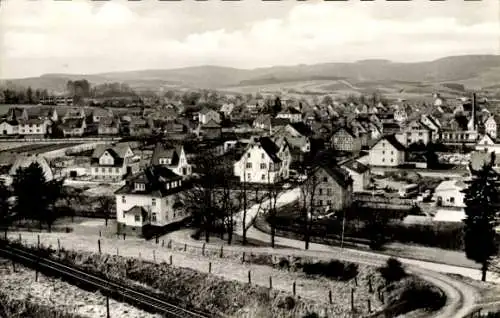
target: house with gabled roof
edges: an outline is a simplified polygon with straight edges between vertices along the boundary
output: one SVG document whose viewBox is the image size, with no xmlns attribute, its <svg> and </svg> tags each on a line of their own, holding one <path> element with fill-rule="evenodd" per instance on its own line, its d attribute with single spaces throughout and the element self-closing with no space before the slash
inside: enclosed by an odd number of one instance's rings
<svg viewBox="0 0 500 318">
<path fill-rule="evenodd" d="M 353 181 L 353 192 L 361 192 L 367 189 L 370 184 L 371 175 L 370 172 L 370 167 L 354 159 L 342 163 L 341 167 L 348 172 L 350 176 Z"/>
<path fill-rule="evenodd" d="M 483 123 L 484 131 L 484 132 L 490 136 L 495 140 L 498 136 L 498 127 L 500 124 L 500 117 L 497 115 L 491 115 L 487 117 L 486 118 Z"/>
<path fill-rule="evenodd" d="M 221 121 L 220 114 L 214 110 L 204 107 L 198 114 L 198 120 L 200 124 L 204 125 L 210 122 L 211 121 L 213 121 L 218 124 L 222 122 Z"/>
<path fill-rule="evenodd" d="M 49 131 L 49 126 L 50 128 L 52 123 L 49 119 L 34 118 L 30 119 L 22 119 L 18 120 L 18 130 L 19 134 L 25 136 L 29 135 L 32 136 L 45 136 Z"/>
<path fill-rule="evenodd" d="M 102 117 L 104 118 L 100 118 L 98 125 L 98 134 L 101 135 L 118 135 L 120 130 L 120 123 L 118 119 L 113 117 Z"/>
<path fill-rule="evenodd" d="M 196 133 L 199 137 L 202 137 L 206 139 L 216 139 L 221 137 L 222 133 L 222 128 L 215 120 L 211 120 L 204 124 L 200 122 L 197 128 Z"/>
<path fill-rule="evenodd" d="M 413 120 L 407 125 L 402 129 L 402 131 L 396 134 L 396 138 L 405 146 L 409 146 L 410 144 L 417 143 L 421 143 L 425 145 L 432 141 L 432 129 L 419 120 Z"/>
<path fill-rule="evenodd" d="M 235 108 L 235 107 L 234 103 L 225 103 L 221 106 L 220 111 L 225 117 L 226 118 L 230 118 L 232 113 Z"/>
<path fill-rule="evenodd" d="M 100 123 L 101 119 L 113 118 L 113 112 L 109 109 L 97 107 L 92 109 L 92 122 L 96 123 Z"/>
<path fill-rule="evenodd" d="M 400 143 L 394 135 L 386 135 L 381 138 L 373 145 L 369 151 L 369 162 L 371 166 L 398 166 L 404 164 L 405 160 L 405 156 L 406 150 L 405 146 Z"/>
<path fill-rule="evenodd" d="M 127 175 L 133 172 L 132 166 L 134 154 L 129 144 L 127 143 L 120 143 L 114 146 L 108 145 L 98 145 L 94 150 L 91 159 L 90 174 L 94 180 L 119 181 L 123 179 Z"/>
<path fill-rule="evenodd" d="M 290 148 L 287 142 L 283 142 L 278 146 L 270 137 L 261 137 L 252 141 L 238 161 L 234 165 L 234 175 L 238 177 L 241 182 L 256 183 L 276 183 L 289 177 L 289 169 L 291 161 L 291 157 Z"/>
<path fill-rule="evenodd" d="M 0 135 L 5 136 L 13 135 L 17 135 L 19 132 L 19 125 L 17 120 L 11 120 L 5 119 L 0 122 Z"/>
<path fill-rule="evenodd" d="M 168 225 L 182 221 L 190 215 L 185 207 L 183 193 L 187 188 L 181 177 L 166 167 L 162 166 L 149 166 L 129 178 L 124 186 L 115 192 L 117 220 L 117 233 L 130 233 L 135 235 L 149 237 L 156 229 L 160 229 Z"/>
<path fill-rule="evenodd" d="M 348 172 L 341 168 L 335 165 L 327 163 L 319 162 L 313 170 L 309 178 L 314 178 L 314 180 L 309 181 L 309 184 L 316 185 L 314 191 L 314 199 L 313 196 L 312 189 L 300 192 L 299 202 L 305 202 L 309 205 L 312 198 L 313 211 L 312 212 L 313 217 L 330 212 L 343 210 L 351 206 L 352 202 L 353 186 L 353 181 Z"/>
<path fill-rule="evenodd" d="M 302 113 L 298 110 L 296 108 L 290 107 L 288 108 L 283 110 L 276 115 L 276 118 L 280 118 L 289 120 L 291 122 L 301 122 L 302 120 Z"/>
<path fill-rule="evenodd" d="M 157 166 L 164 166 L 168 168 L 180 176 L 186 178 L 192 175 L 192 165 L 188 161 L 183 145 L 174 145 L 176 146 L 166 145 L 161 143 L 157 143 L 154 150 L 152 155 L 151 164 Z"/>
<path fill-rule="evenodd" d="M 341 127 L 334 131 L 330 140 L 332 147 L 336 150 L 340 151 L 355 152 L 360 152 L 362 144 L 361 140 L 350 128 L 345 126 L 346 127 Z"/>
<path fill-rule="evenodd" d="M 63 123 L 59 126 L 61 130 L 62 130 L 65 137 L 81 137 L 86 133 L 87 125 L 85 118 L 66 118 Z"/>
</svg>

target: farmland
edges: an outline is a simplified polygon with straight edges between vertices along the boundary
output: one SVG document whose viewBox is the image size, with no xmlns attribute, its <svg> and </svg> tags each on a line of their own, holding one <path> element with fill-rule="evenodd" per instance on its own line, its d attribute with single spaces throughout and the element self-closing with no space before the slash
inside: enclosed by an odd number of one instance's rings
<svg viewBox="0 0 500 318">
<path fill-rule="evenodd" d="M 57 144 L 32 144 L 26 145 L 26 144 L 5 150 L 1 151 L 3 152 L 5 151 L 11 153 L 24 154 L 31 155 L 35 155 L 44 153 L 69 147 L 74 146 L 80 143 L 59 143 Z"/>
</svg>

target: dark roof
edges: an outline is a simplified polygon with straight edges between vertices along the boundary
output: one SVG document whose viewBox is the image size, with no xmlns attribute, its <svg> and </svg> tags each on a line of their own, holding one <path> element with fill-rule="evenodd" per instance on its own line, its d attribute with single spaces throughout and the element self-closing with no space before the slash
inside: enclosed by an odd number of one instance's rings
<svg viewBox="0 0 500 318">
<path fill-rule="evenodd" d="M 343 130 L 348 134 L 354 138 L 356 138 L 356 134 L 353 131 L 353 130 L 348 127 L 344 126 L 345 127 L 340 127 L 336 129 L 333 133 L 333 135 L 334 135 Z"/>
<path fill-rule="evenodd" d="M 210 128 L 221 128 L 221 126 L 215 122 L 215 121 L 211 119 L 210 121 L 205 124 L 201 125 L 202 130 L 203 129 Z"/>
<path fill-rule="evenodd" d="M 341 186 L 345 188 L 352 184 L 353 181 L 348 172 L 338 166 L 324 163 L 320 163 L 317 168 L 318 169 L 322 169 L 326 172 Z"/>
<path fill-rule="evenodd" d="M 124 213 L 128 214 L 137 215 L 141 215 L 144 220 L 148 215 L 148 213 L 143 207 L 139 206 L 134 206 L 128 210 L 124 211 Z"/>
<path fill-rule="evenodd" d="M 369 167 L 356 160 L 351 160 L 346 162 L 342 165 L 349 169 L 356 172 L 357 173 L 361 174 L 369 170 Z"/>
<path fill-rule="evenodd" d="M 273 162 L 278 163 L 276 162 L 281 162 L 281 159 L 278 158 L 277 154 L 279 150 L 278 146 L 268 137 L 261 137 L 258 142 L 260 142 L 259 143 L 263 149 L 273 161 Z"/>
<path fill-rule="evenodd" d="M 154 165 L 144 169 L 144 170 L 133 176 L 128 179 L 126 185 L 114 192 L 117 194 L 146 194 L 154 196 L 165 196 L 179 192 L 185 189 L 185 185 L 179 185 L 173 188 L 171 187 L 167 189 L 166 184 L 175 181 L 181 181 L 182 178 L 166 167 L 162 166 Z M 145 183 L 145 190 L 138 190 L 134 187 L 136 183 Z"/>
<path fill-rule="evenodd" d="M 400 151 L 404 151 L 406 150 L 405 146 L 400 143 L 396 138 L 395 135 L 387 135 L 381 138 L 386 140 L 395 148 Z"/>
<path fill-rule="evenodd" d="M 62 130 L 67 129 L 81 128 L 84 120 L 84 118 L 67 118 L 61 125 Z"/>
<path fill-rule="evenodd" d="M 280 113 L 285 114 L 301 114 L 301 112 L 295 108 L 291 107 L 290 107 L 286 109 L 280 112 Z"/>
<path fill-rule="evenodd" d="M 162 158 L 167 158 L 171 160 L 170 165 L 176 165 L 178 162 L 180 154 L 177 152 L 179 151 L 176 147 L 170 146 L 165 145 L 161 143 L 157 143 L 153 152 L 151 163 L 154 165 L 160 165 L 159 159 Z"/>
<path fill-rule="evenodd" d="M 289 125 L 302 135 L 307 137 L 308 136 L 312 135 L 312 132 L 309 126 L 302 122 L 299 122 L 295 123 L 290 123 Z"/>
</svg>

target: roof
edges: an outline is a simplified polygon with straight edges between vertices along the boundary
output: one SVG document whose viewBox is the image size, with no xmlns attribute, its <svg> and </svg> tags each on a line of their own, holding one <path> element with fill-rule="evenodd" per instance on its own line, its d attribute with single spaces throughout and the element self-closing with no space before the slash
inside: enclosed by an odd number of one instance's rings
<svg viewBox="0 0 500 318">
<path fill-rule="evenodd" d="M 129 178 L 126 184 L 115 192 L 115 194 L 145 194 L 160 197 L 180 192 L 186 188 L 181 184 L 176 187 L 169 187 L 168 190 L 166 184 L 176 181 L 180 181 L 183 179 L 167 167 L 156 165 L 154 165 L 146 168 L 137 174 Z M 135 188 L 136 183 L 145 183 L 145 190 L 139 190 Z"/>
<path fill-rule="evenodd" d="M 466 186 L 466 185 L 463 181 L 459 180 L 443 180 L 435 189 L 435 193 L 442 191 L 447 191 L 460 189 L 464 189 Z"/>
<path fill-rule="evenodd" d="M 262 148 L 268 155 L 274 163 L 281 162 L 281 160 L 277 155 L 278 151 L 279 153 L 279 148 L 277 144 L 272 140 L 268 137 L 261 137 L 258 141 L 258 142 Z"/>
<path fill-rule="evenodd" d="M 342 131 L 342 130 L 346 132 L 349 135 L 354 138 L 356 138 L 356 136 L 354 132 L 348 127 L 342 126 L 344 127 L 340 127 L 336 129 L 333 133 L 333 135 L 337 134 L 337 133 Z"/>
<path fill-rule="evenodd" d="M 151 163 L 154 165 L 158 165 L 160 164 L 159 159 L 162 158 L 167 158 L 171 160 L 169 165 L 177 165 L 182 147 L 182 146 L 175 147 L 171 146 L 168 146 L 161 143 L 157 143 L 153 152 Z"/>
<path fill-rule="evenodd" d="M 103 153 L 107 150 L 112 150 L 114 154 L 115 154 L 120 158 L 125 158 L 126 152 L 127 154 L 128 149 L 132 149 L 128 143 L 119 143 L 113 146 L 107 145 L 97 145 L 92 154 L 92 158 L 97 159 L 101 157 Z"/>
<path fill-rule="evenodd" d="M 374 144 L 378 144 L 381 140 L 385 140 L 389 142 L 396 150 L 400 151 L 404 151 L 406 150 L 405 146 L 400 143 L 396 138 L 394 134 L 392 135 L 388 135 L 384 136 L 380 139 Z"/>
<path fill-rule="evenodd" d="M 202 124 L 201 127 L 202 129 L 209 128 L 218 128 L 222 127 L 218 124 L 212 119 L 211 120 L 206 123 L 207 124 Z"/>
<path fill-rule="evenodd" d="M 94 116 L 103 117 L 107 117 L 112 116 L 112 114 L 111 110 L 98 107 L 100 108 L 94 108 L 92 111 L 92 115 Z"/>
<path fill-rule="evenodd" d="M 466 217 L 465 211 L 462 209 L 458 210 L 442 209 L 438 209 L 433 219 L 433 221 L 450 222 L 462 222 Z"/>
<path fill-rule="evenodd" d="M 36 117 L 50 117 L 53 115 L 54 111 L 55 110 L 51 107 L 40 107 L 34 106 L 36 107 L 32 107 L 26 108 L 27 113 L 29 118 Z"/>
<path fill-rule="evenodd" d="M 61 125 L 62 130 L 69 129 L 81 128 L 83 124 L 84 120 L 84 118 L 68 118 Z"/>
<path fill-rule="evenodd" d="M 355 172 L 359 174 L 361 174 L 369 170 L 369 167 L 363 164 L 356 160 L 351 160 L 344 163 L 343 166 L 344 167 Z"/>
<path fill-rule="evenodd" d="M 312 133 L 311 129 L 305 123 L 301 122 L 296 122 L 298 123 L 289 123 L 290 126 L 300 134 L 304 136 L 310 136 Z"/>
<path fill-rule="evenodd" d="M 302 113 L 298 110 L 292 107 L 289 107 L 285 109 L 280 112 L 280 114 L 300 114 Z"/>
<path fill-rule="evenodd" d="M 134 206 L 128 210 L 124 211 L 124 213 L 128 214 L 137 215 L 141 215 L 143 219 L 147 217 L 148 215 L 148 213 L 143 207 L 139 206 Z"/>
<path fill-rule="evenodd" d="M 99 120 L 99 126 L 109 127 L 113 127 L 118 126 L 118 120 L 112 117 L 105 117 Z"/>
<path fill-rule="evenodd" d="M 253 123 L 256 124 L 260 124 L 269 125 L 271 122 L 271 116 L 268 114 L 262 114 L 258 116 L 257 116 Z"/>
<path fill-rule="evenodd" d="M 215 111 L 209 108 L 205 107 L 203 108 L 198 112 L 201 114 L 206 114 L 210 112 L 215 112 Z"/>
<path fill-rule="evenodd" d="M 487 163 L 491 162 L 491 154 L 490 152 L 482 151 L 475 151 L 471 153 L 470 158 L 470 164 L 472 169 L 475 170 L 480 170 Z M 500 164 L 500 156 L 495 156 L 495 163 L 493 164 L 497 165 Z"/>
<path fill-rule="evenodd" d="M 351 185 L 353 181 L 352 179 L 347 171 L 335 165 L 323 163 L 319 163 L 316 169 L 321 169 L 323 170 L 333 178 L 338 184 L 344 188 L 346 188 L 350 185 Z"/>
<path fill-rule="evenodd" d="M 29 125 L 33 124 L 38 125 L 42 124 L 46 121 L 44 119 L 38 118 L 31 118 L 26 120 L 22 119 L 18 119 L 19 124 L 26 125 L 28 124 Z"/>
</svg>

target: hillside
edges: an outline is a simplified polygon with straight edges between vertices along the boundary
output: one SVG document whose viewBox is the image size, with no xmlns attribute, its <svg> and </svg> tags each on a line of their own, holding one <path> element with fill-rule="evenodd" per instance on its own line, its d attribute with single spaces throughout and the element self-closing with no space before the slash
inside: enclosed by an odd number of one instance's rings
<svg viewBox="0 0 500 318">
<path fill-rule="evenodd" d="M 248 70 L 215 66 L 202 66 L 165 70 L 148 70 L 117 72 L 85 75 L 71 74 L 46 74 L 38 77 L 0 81 L 0 85 L 17 85 L 48 89 L 52 91 L 64 91 L 66 81 L 85 78 L 95 85 L 107 82 L 124 82 L 137 89 L 182 88 L 215 88 L 233 91 L 243 90 L 248 91 L 259 90 L 266 87 L 295 87 L 299 89 L 307 85 L 309 90 L 330 91 L 340 87 L 348 91 L 361 92 L 367 90 L 391 88 L 395 90 L 431 90 L 442 87 L 443 83 L 461 83 L 467 88 L 477 89 L 486 87 L 495 88 L 500 84 L 500 55 L 466 55 L 449 57 L 427 62 L 409 63 L 395 63 L 384 60 L 366 60 L 353 63 L 329 63 L 308 65 L 280 66 Z"/>
</svg>

